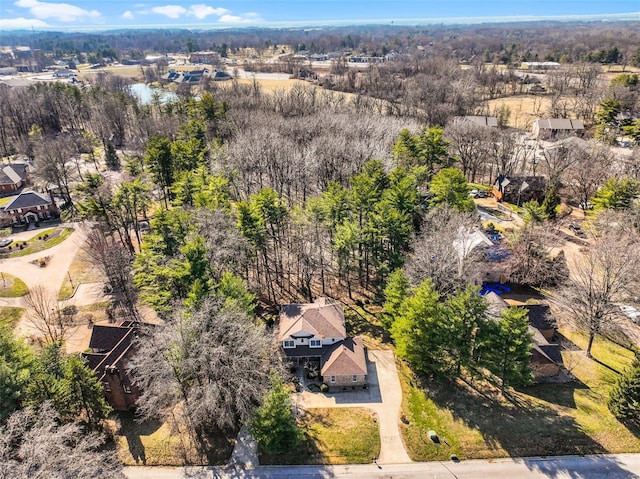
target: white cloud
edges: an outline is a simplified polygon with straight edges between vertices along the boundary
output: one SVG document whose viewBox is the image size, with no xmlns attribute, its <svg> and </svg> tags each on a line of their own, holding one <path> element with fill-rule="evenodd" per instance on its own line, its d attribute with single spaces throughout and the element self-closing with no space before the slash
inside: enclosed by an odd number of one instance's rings
<svg viewBox="0 0 640 479">
<path fill-rule="evenodd" d="M 186 8 L 179 5 L 168 5 L 151 8 L 151 12 L 163 15 L 173 19 L 177 19 L 183 16 L 191 16 L 196 18 L 202 20 L 210 16 L 217 16 L 222 23 L 248 23 L 261 20 L 257 14 L 253 13 L 249 13 L 242 16 L 235 15 L 231 15 L 231 11 L 225 8 L 219 7 L 214 7 L 204 4 L 194 4 Z M 145 12 L 136 12 L 139 13 L 147 13 Z"/>
<path fill-rule="evenodd" d="M 19 17 L 20 18 L 4 19 L 0 18 L 0 29 L 21 29 L 40 28 L 50 26 L 45 22 L 38 19 L 30 19 Z"/>
<path fill-rule="evenodd" d="M 90 11 L 67 3 L 55 3 L 41 2 L 38 0 L 19 0 L 15 2 L 16 6 L 28 9 L 33 16 L 39 19 L 47 19 L 51 18 L 66 22 L 72 22 L 85 17 L 95 18 L 101 15 L 99 11 L 95 10 Z"/>
<path fill-rule="evenodd" d="M 122 14 L 122 18 L 129 19 L 135 18 L 134 17 L 134 15 L 132 11 L 128 10 Z"/>
<path fill-rule="evenodd" d="M 210 6 L 203 4 L 198 4 L 196 5 L 191 5 L 189 10 L 189 14 L 198 18 L 199 19 L 203 19 L 210 15 L 221 16 L 232 12 L 224 8 L 214 8 Z"/>
<path fill-rule="evenodd" d="M 256 13 L 250 12 L 243 15 L 222 15 L 219 20 L 220 23 L 238 24 L 255 23 L 262 21 L 261 17 Z"/>
<path fill-rule="evenodd" d="M 178 19 L 182 15 L 188 12 L 184 7 L 177 5 L 165 5 L 167 6 L 156 7 L 152 7 L 151 11 L 174 19 Z"/>
</svg>

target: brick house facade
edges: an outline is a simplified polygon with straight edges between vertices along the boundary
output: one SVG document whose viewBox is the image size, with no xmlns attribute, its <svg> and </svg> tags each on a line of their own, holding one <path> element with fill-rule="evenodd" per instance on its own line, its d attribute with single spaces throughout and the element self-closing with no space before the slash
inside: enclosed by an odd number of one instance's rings
<svg viewBox="0 0 640 479">
<path fill-rule="evenodd" d="M 11 198 L 0 210 L 0 227 L 5 227 L 15 225 L 30 223 L 36 223 L 40 221 L 59 217 L 60 211 L 50 195 L 33 191 L 22 192 Z"/>
<path fill-rule="evenodd" d="M 14 194 L 29 183 L 28 168 L 27 164 L 21 163 L 17 163 L 13 164 L 10 164 L 0 168 L 0 196 L 4 196 Z"/>
</svg>

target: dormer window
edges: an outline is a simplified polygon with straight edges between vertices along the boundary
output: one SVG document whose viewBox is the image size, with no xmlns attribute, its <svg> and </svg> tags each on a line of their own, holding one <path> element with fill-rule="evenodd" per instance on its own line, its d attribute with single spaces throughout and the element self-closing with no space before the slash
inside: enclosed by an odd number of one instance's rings
<svg viewBox="0 0 640 479">
<path fill-rule="evenodd" d="M 311 339 L 309 342 L 309 346 L 312 348 L 318 348 L 322 347 L 322 341 L 318 339 Z"/>
<path fill-rule="evenodd" d="M 295 341 L 293 340 L 284 340 L 283 343 L 284 348 L 295 348 Z"/>
</svg>

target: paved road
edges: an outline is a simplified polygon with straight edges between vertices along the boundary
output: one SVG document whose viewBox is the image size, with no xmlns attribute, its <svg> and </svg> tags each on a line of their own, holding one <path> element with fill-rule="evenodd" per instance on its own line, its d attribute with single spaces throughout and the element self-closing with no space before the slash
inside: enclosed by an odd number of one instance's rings
<svg viewBox="0 0 640 479">
<path fill-rule="evenodd" d="M 378 462 L 382 464 L 398 464 L 411 462 L 402 442 L 399 426 L 399 419 L 402 400 L 402 392 L 395 361 L 395 357 L 392 351 L 375 350 L 368 350 L 368 389 L 342 392 L 331 394 L 305 392 L 297 394 L 297 405 L 305 409 L 316 408 L 362 407 L 371 409 L 377 413 L 381 442 L 381 450 Z"/>
<path fill-rule="evenodd" d="M 125 475 L 130 479 L 246 479 L 252 478 L 267 479 L 298 478 L 303 479 L 319 478 L 372 479 L 551 479 L 640 479 L 640 454 L 623 454 L 619 455 L 588 456 L 584 457 L 571 456 L 544 458 L 510 458 L 491 460 L 472 460 L 455 463 L 449 461 L 378 466 L 373 465 L 315 466 L 260 466 L 253 470 L 238 470 L 226 468 L 171 468 L 131 467 L 125 468 Z"/>
</svg>

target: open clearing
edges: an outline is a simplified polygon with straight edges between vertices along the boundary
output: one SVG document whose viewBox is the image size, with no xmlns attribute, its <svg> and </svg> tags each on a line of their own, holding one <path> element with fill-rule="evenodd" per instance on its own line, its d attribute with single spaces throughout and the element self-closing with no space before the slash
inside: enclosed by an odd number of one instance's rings
<svg viewBox="0 0 640 479">
<path fill-rule="evenodd" d="M 380 438 L 377 422 L 377 416 L 373 411 L 363 408 L 316 408 L 307 410 L 300 420 L 300 425 L 304 435 L 302 442 L 293 450 L 289 454 L 280 456 L 269 456 L 261 455 L 260 464 L 355 464 L 370 463 L 374 457 L 378 457 L 380 450 Z"/>
<path fill-rule="evenodd" d="M 512 127 L 530 130 L 534 120 L 543 117 L 548 116 L 546 112 L 550 109 L 551 103 L 551 99 L 545 96 L 529 95 L 521 95 L 517 96 L 489 100 L 484 103 L 488 109 L 490 115 L 492 115 L 503 105 L 510 107 L 510 115 L 508 125 Z"/>
<path fill-rule="evenodd" d="M 414 460 L 443 460 L 453 453 L 463 459 L 525 456 L 570 455 L 631 452 L 640 452 L 640 436 L 637 431 L 630 431 L 614 418 L 605 405 L 608 393 L 619 372 L 623 370 L 632 362 L 633 353 L 607 340 L 597 337 L 593 349 L 594 360 L 586 358 L 583 351 L 587 341 L 584 335 L 570 331 L 562 331 L 566 338 L 577 346 L 576 351 L 562 351 L 564 363 L 576 378 L 575 382 L 564 384 L 540 384 L 517 391 L 508 398 L 500 398 L 498 394 L 487 393 L 486 387 L 475 389 L 472 384 L 428 382 L 421 388 L 418 379 L 412 376 L 404 365 L 399 369 L 404 392 L 403 409 L 410 422 L 402 427 L 409 455 Z M 428 430 L 434 430 L 446 441 L 437 446 L 428 439 Z"/>
</svg>

